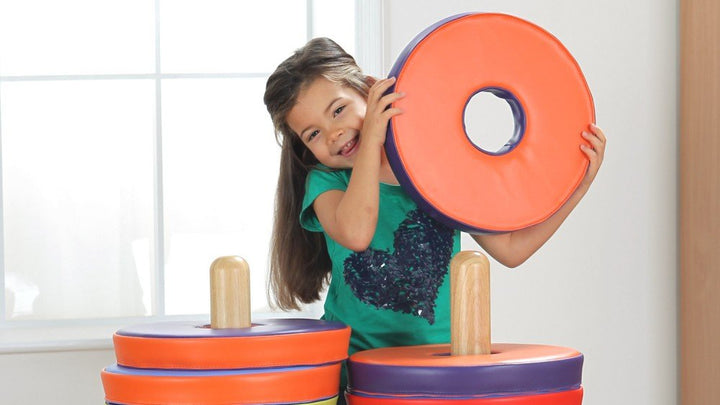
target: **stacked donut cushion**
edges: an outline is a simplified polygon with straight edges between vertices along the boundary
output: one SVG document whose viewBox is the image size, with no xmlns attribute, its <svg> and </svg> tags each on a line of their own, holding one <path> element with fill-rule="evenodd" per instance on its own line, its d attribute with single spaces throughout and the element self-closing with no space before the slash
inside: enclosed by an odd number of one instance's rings
<svg viewBox="0 0 720 405">
<path fill-rule="evenodd" d="M 212 330 L 208 326 L 185 322 L 172 322 L 138 325 L 119 330 L 114 336 L 117 364 L 105 368 L 101 374 L 107 403 L 120 405 L 151 404 L 205 404 L 210 405 L 241 404 L 288 404 L 303 403 L 334 404 L 337 400 L 341 362 L 347 357 L 350 329 L 342 323 L 302 319 L 271 319 L 255 321 L 250 328 Z"/>
<path fill-rule="evenodd" d="M 348 362 L 349 384 L 346 396 L 350 405 L 438 405 L 442 404 L 463 405 L 581 405 L 583 393 L 581 383 L 583 356 L 575 350 L 556 346 L 509 344 L 493 344 L 491 355 L 476 355 L 450 356 L 450 345 L 430 345 L 374 349 L 353 354 Z"/>
</svg>

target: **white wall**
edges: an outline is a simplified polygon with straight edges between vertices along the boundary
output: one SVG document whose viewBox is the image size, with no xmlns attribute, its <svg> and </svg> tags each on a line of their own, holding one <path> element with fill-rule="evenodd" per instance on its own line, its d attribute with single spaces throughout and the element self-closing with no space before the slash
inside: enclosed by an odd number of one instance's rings
<svg viewBox="0 0 720 405">
<path fill-rule="evenodd" d="M 558 37 L 577 59 L 585 74 L 596 103 L 597 121 L 609 138 L 605 162 L 590 192 L 552 240 L 519 269 L 507 270 L 494 263 L 493 278 L 493 339 L 497 342 L 543 343 L 573 347 L 586 354 L 584 371 L 585 405 L 616 404 L 657 405 L 676 404 L 676 303 L 676 186 L 677 4 L 676 0 L 634 1 L 549 0 L 485 1 L 457 0 L 390 0 L 385 2 L 385 65 L 387 70 L 406 43 L 426 26 L 452 14 L 469 11 L 495 11 L 513 14 L 538 24 Z M 0 403 L 98 404 L 103 400 L 98 371 L 114 361 L 112 350 L 0 355 Z"/>
<path fill-rule="evenodd" d="M 5 354 L 0 354 L 0 403 L 10 405 L 40 404 L 75 405 L 98 405 L 104 403 L 104 395 L 99 373 L 103 368 L 116 362 L 113 350 L 82 350 L 78 351 Z"/>
<path fill-rule="evenodd" d="M 677 275 L 676 217 L 677 57 L 678 5 L 676 0 L 632 1 L 621 0 L 515 0 L 478 1 L 466 0 L 393 0 L 385 2 L 385 59 L 386 73 L 404 46 L 424 28 L 445 17 L 467 11 L 505 12 L 532 21 L 555 35 L 569 49 L 583 70 L 595 100 L 597 122 L 608 138 L 605 162 L 592 188 L 555 236 L 525 264 L 511 271 L 493 262 L 492 279 L 493 341 L 549 344 L 573 347 L 585 354 L 584 377 L 585 405 L 615 404 L 652 405 L 676 404 L 677 393 L 676 348 Z M 465 248 L 477 248 L 473 241 L 466 237 Z"/>
</svg>

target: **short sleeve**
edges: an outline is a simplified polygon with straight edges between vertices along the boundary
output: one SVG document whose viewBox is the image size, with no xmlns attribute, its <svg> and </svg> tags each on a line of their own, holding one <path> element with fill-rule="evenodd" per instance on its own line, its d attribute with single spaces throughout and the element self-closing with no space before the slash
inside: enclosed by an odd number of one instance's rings
<svg viewBox="0 0 720 405">
<path fill-rule="evenodd" d="M 349 180 L 349 170 L 326 171 L 321 169 L 314 169 L 309 172 L 306 180 L 305 193 L 302 204 L 302 208 L 299 219 L 301 226 L 307 230 L 314 232 L 323 232 L 322 227 L 314 212 L 312 205 L 316 198 L 323 193 L 330 190 L 337 190 L 346 191 Z"/>
</svg>

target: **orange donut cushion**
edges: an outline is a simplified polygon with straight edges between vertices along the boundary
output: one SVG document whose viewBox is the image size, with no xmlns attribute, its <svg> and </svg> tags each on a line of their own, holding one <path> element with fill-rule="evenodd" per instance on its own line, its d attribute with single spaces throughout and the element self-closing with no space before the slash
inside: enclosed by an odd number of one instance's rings
<svg viewBox="0 0 720 405">
<path fill-rule="evenodd" d="M 166 369 L 233 369 L 325 364 L 342 361 L 347 358 L 350 328 L 343 324 L 316 320 L 292 319 L 256 320 L 252 328 L 217 330 L 201 327 L 191 322 L 167 322 L 152 324 L 137 325 L 123 329 L 114 334 L 113 339 L 118 364 L 128 367 Z"/>
<path fill-rule="evenodd" d="M 400 400 L 431 399 L 437 403 L 453 400 L 473 400 L 472 404 L 494 398 L 487 403 L 538 404 L 553 403 L 541 398 L 544 393 L 562 393 L 552 399 L 557 403 L 579 405 L 582 395 L 581 387 L 583 355 L 573 349 L 548 345 L 493 344 L 489 355 L 474 355 L 450 356 L 450 344 L 378 348 L 352 354 L 348 362 L 349 382 L 347 392 L 357 400 L 350 404 L 370 403 L 361 398 L 394 398 Z"/>
<path fill-rule="evenodd" d="M 315 402 L 337 397 L 340 380 L 340 363 L 319 366 L 305 367 L 295 367 L 284 369 L 213 370 L 205 371 L 189 370 L 183 371 L 127 368 L 120 366 L 110 366 L 102 370 L 101 377 L 105 392 L 105 401 L 115 404 L 196 404 L 215 405 L 238 404 L 289 404 Z"/>
<path fill-rule="evenodd" d="M 565 47 L 552 35 L 530 22 L 505 14 L 482 13 L 453 16 L 430 27 L 414 39 L 399 58 L 389 75 L 396 77 L 394 91 L 403 91 L 408 95 L 395 103 L 404 113 L 391 119 L 386 140 L 386 152 L 396 177 L 421 208 L 438 219 L 455 228 L 474 233 L 504 232 L 520 229 L 539 223 L 553 214 L 571 195 L 585 174 L 589 162 L 579 148 L 583 140 L 580 135 L 595 118 L 592 96 L 579 66 Z M 516 123 L 515 133 L 507 146 L 498 152 L 484 151 L 471 142 L 465 131 L 463 115 L 468 101 L 479 91 L 489 91 L 507 100 L 511 107 Z"/>
</svg>

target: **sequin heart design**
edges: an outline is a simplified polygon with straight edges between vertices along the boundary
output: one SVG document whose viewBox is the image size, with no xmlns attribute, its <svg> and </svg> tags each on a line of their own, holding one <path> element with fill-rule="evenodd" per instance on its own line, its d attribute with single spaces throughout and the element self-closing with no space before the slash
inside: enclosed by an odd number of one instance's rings
<svg viewBox="0 0 720 405">
<path fill-rule="evenodd" d="M 441 224 L 418 209 L 410 211 L 394 233 L 393 252 L 371 249 L 351 254 L 344 262 L 344 277 L 354 294 L 363 302 L 381 309 L 388 309 L 421 317 L 433 325 L 435 318 L 435 302 L 439 289 L 447 272 L 453 249 L 453 230 Z"/>
</svg>

